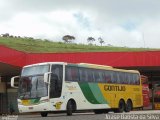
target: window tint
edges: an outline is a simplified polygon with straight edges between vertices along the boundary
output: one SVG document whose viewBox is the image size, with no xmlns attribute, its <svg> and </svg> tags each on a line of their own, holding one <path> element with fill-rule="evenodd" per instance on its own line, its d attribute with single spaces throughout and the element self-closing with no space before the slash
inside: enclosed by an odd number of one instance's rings
<svg viewBox="0 0 160 120">
<path fill-rule="evenodd" d="M 94 70 L 94 76 L 95 82 L 101 82 L 101 79 L 99 70 Z"/>
<path fill-rule="evenodd" d="M 87 72 L 85 68 L 80 68 L 79 71 L 80 77 L 80 81 L 86 82 L 85 81 L 87 82 L 88 81 L 87 78 Z"/>
<path fill-rule="evenodd" d="M 23 68 L 21 76 L 29 76 L 39 74 L 43 74 L 49 71 L 49 65 L 34 65 L 36 66 L 27 67 Z"/>
<path fill-rule="evenodd" d="M 52 67 L 51 72 L 57 76 L 59 80 L 62 80 L 63 76 L 63 66 L 61 65 L 52 65 Z"/>
<path fill-rule="evenodd" d="M 140 83 L 140 78 L 138 74 L 133 74 L 133 78 L 135 82 L 136 85 L 139 85 Z"/>
<path fill-rule="evenodd" d="M 82 82 L 95 82 L 94 74 L 94 70 L 89 68 L 79 68 L 80 80 Z"/>
<path fill-rule="evenodd" d="M 133 78 L 133 74 L 129 73 L 128 76 L 129 74 L 128 84 L 134 84 L 135 82 Z"/>
<path fill-rule="evenodd" d="M 79 74 L 78 67 L 68 66 L 66 66 L 66 81 L 79 81 Z"/>
<path fill-rule="evenodd" d="M 123 72 L 119 72 L 119 83 L 122 84 L 126 84 L 128 79 L 128 75 L 127 74 Z"/>
<path fill-rule="evenodd" d="M 117 71 L 105 70 L 96 69 L 80 67 L 68 66 L 66 66 L 66 81 L 73 81 L 90 82 L 96 82 L 105 83 L 122 84 L 140 84 L 139 75 L 134 73 L 130 73 Z"/>
<path fill-rule="evenodd" d="M 121 82 L 120 79 L 121 81 L 120 76 L 120 72 L 116 72 L 117 78 L 116 83 L 120 83 Z"/>
<path fill-rule="evenodd" d="M 115 71 L 110 71 L 106 70 L 105 72 L 104 70 L 104 81 L 108 83 L 123 84 L 140 84 L 140 78 L 138 74 L 132 73 L 123 72 Z"/>
<path fill-rule="evenodd" d="M 125 73 L 123 72 L 121 72 L 120 75 L 120 84 L 121 82 L 122 81 L 126 81 L 125 77 Z"/>
<path fill-rule="evenodd" d="M 62 87 L 63 73 L 63 66 L 61 65 L 52 65 L 51 72 L 52 72 L 50 82 L 50 98 L 56 98 L 61 96 Z"/>
<path fill-rule="evenodd" d="M 94 71 L 94 76 L 95 82 L 105 82 L 104 73 L 102 70 L 97 70 L 99 69 L 95 70 Z"/>
<path fill-rule="evenodd" d="M 105 71 L 104 74 L 104 81 L 108 83 L 111 83 L 112 73 L 112 71 Z"/>
<path fill-rule="evenodd" d="M 101 82 L 105 83 L 105 71 L 103 70 L 102 69 L 100 73 L 101 81 Z"/>
<path fill-rule="evenodd" d="M 91 69 L 86 69 L 87 73 L 87 78 L 86 78 L 88 82 L 95 82 L 95 80 L 93 76 L 94 75 L 94 71 Z"/>
<path fill-rule="evenodd" d="M 117 79 L 118 77 L 117 72 L 113 71 L 111 73 L 112 78 L 111 76 L 111 83 L 117 83 Z"/>
</svg>

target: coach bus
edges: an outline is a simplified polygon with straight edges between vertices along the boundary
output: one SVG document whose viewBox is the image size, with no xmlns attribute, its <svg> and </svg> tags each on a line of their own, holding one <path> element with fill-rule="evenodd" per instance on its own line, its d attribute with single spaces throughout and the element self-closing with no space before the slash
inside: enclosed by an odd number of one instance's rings
<svg viewBox="0 0 160 120">
<path fill-rule="evenodd" d="M 143 107 L 149 107 L 150 103 L 149 89 L 148 77 L 143 75 L 141 75 L 141 79 L 142 89 L 143 103 Z"/>
<path fill-rule="evenodd" d="M 118 112 L 128 112 L 135 108 L 139 108 L 143 107 L 142 89 L 139 72 L 134 70 L 128 70 L 118 69 L 108 66 L 84 63 L 73 64 L 64 62 L 49 62 L 45 63 L 42 63 L 30 65 L 23 67 L 21 74 L 19 77 L 18 94 L 18 107 L 20 113 L 33 112 L 40 112 L 42 117 L 46 117 L 48 113 L 57 111 L 60 112 L 65 112 L 69 115 L 76 111 L 89 110 L 93 110 L 97 114 L 111 111 Z M 14 81 L 18 76 L 11 78 L 11 86 L 15 88 Z"/>
</svg>

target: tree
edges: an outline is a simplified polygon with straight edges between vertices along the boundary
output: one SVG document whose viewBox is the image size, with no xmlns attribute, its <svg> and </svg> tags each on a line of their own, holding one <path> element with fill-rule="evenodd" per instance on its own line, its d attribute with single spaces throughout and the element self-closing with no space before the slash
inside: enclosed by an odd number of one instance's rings
<svg viewBox="0 0 160 120">
<path fill-rule="evenodd" d="M 71 40 L 75 40 L 75 37 L 70 35 L 64 35 L 66 36 L 62 36 L 64 37 L 62 38 L 65 43 L 69 43 L 73 41 Z"/>
<path fill-rule="evenodd" d="M 96 39 L 92 37 L 88 37 L 87 39 L 87 43 L 88 41 L 92 46 L 92 42 L 96 41 L 94 40 Z"/>
<path fill-rule="evenodd" d="M 4 33 L 6 34 L 2 34 L 2 37 L 9 37 L 9 33 Z"/>
<path fill-rule="evenodd" d="M 105 43 L 103 39 L 100 37 L 99 36 L 98 40 L 102 47 L 102 43 L 103 45 Z"/>
</svg>

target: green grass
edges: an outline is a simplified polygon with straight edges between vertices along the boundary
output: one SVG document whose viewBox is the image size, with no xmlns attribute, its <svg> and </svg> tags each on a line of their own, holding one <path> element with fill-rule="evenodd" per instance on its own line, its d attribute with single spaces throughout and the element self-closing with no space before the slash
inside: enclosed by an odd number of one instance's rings
<svg viewBox="0 0 160 120">
<path fill-rule="evenodd" d="M 45 41 L 38 39 L 35 40 L 35 39 L 16 38 L 8 38 L 0 37 L 0 45 L 4 45 L 17 50 L 30 53 L 46 53 L 67 52 L 107 52 L 112 51 L 116 52 L 123 51 L 145 51 L 158 50 L 160 49 L 156 49 L 140 48 L 132 48 L 122 47 L 104 46 L 100 46 L 88 45 L 68 43 L 58 42 L 53 42 L 45 40 Z"/>
</svg>

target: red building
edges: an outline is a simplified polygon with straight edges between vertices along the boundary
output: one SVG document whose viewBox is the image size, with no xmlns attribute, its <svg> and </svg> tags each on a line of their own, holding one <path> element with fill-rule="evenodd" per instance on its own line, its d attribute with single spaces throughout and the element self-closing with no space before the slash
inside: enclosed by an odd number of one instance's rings
<svg viewBox="0 0 160 120">
<path fill-rule="evenodd" d="M 42 62 L 46 62 L 63 61 L 73 63 L 91 63 L 96 64 L 107 65 L 120 68 L 131 69 L 136 69 L 140 71 L 140 73 L 148 77 L 150 85 L 152 85 L 152 83 L 156 83 L 160 81 L 160 51 L 154 51 L 134 52 L 89 52 L 83 53 L 85 52 L 73 53 L 27 53 L 19 51 L 0 45 L 0 78 L 1 76 L 0 83 L 0 113 L 7 112 L 8 109 L 5 109 L 11 104 L 15 104 L 16 102 L 16 93 L 17 95 L 16 89 L 11 88 L 10 85 L 10 79 L 12 76 L 19 75 L 22 67 L 25 65 Z"/>
</svg>

